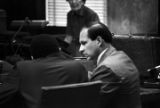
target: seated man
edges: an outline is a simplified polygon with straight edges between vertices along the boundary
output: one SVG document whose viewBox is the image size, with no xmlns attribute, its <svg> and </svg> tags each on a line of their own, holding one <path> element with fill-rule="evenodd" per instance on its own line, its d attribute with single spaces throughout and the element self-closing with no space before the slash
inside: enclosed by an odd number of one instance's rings
<svg viewBox="0 0 160 108">
<path fill-rule="evenodd" d="M 94 24 L 89 27 L 85 27 L 81 30 L 80 37 L 79 41 L 81 45 L 79 50 L 82 54 L 86 56 L 88 60 L 93 60 L 95 61 L 97 66 L 91 75 L 90 79 L 91 81 L 100 80 L 105 83 L 104 84 L 101 89 L 102 91 L 102 104 L 101 104 L 103 108 L 141 108 L 140 99 L 139 75 L 138 71 L 131 59 L 122 51 L 118 51 L 113 47 L 111 43 L 112 41 L 112 35 L 108 28 L 103 24 L 101 23 L 97 23 L 95 24 Z"/>
<path fill-rule="evenodd" d="M 41 87 L 44 86 L 61 85 L 74 83 L 78 83 L 87 82 L 88 80 L 87 72 L 83 66 L 77 61 L 68 58 L 60 52 L 58 44 L 55 38 L 54 37 L 49 35 L 43 34 L 44 35 L 39 35 L 34 37 L 31 43 L 30 49 L 31 51 L 31 55 L 33 56 L 33 60 L 23 61 L 17 63 L 17 70 L 20 81 L 20 91 L 23 96 L 25 99 L 28 108 L 38 108 L 40 101 Z"/>
</svg>

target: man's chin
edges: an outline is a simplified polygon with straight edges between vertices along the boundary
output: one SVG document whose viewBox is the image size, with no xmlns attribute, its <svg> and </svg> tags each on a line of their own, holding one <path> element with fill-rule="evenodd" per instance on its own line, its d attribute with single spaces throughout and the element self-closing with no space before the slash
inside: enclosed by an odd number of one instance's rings
<svg viewBox="0 0 160 108">
<path fill-rule="evenodd" d="M 77 11 L 81 9 L 81 7 L 72 7 L 72 9 L 71 7 L 72 11 Z"/>
</svg>

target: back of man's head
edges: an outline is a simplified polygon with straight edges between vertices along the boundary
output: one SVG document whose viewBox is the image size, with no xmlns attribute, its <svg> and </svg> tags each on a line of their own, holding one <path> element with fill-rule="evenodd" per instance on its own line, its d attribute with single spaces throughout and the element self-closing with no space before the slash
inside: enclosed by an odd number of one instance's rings
<svg viewBox="0 0 160 108">
<path fill-rule="evenodd" d="M 105 42 L 110 43 L 112 42 L 112 34 L 106 25 L 102 23 L 98 22 L 94 23 L 92 23 L 89 27 L 88 31 L 88 35 L 91 40 L 94 40 L 99 36 L 103 37 L 101 38 L 104 39 Z"/>
<path fill-rule="evenodd" d="M 36 59 L 39 58 L 45 57 L 53 53 L 58 53 L 59 51 L 59 46 L 57 41 L 56 38 L 50 35 L 44 34 L 40 34 L 42 35 L 38 35 L 33 38 L 31 44 L 30 48 L 32 56 Z"/>
</svg>

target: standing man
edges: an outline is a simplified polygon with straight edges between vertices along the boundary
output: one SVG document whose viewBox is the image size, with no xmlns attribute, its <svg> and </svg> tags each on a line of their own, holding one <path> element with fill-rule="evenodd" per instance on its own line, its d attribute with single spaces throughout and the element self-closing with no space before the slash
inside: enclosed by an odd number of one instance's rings
<svg viewBox="0 0 160 108">
<path fill-rule="evenodd" d="M 82 27 L 87 25 L 93 22 L 99 22 L 99 18 L 96 12 L 95 12 L 89 8 L 84 5 L 86 1 L 87 0 L 65 0 L 69 3 L 71 10 L 68 12 L 67 17 L 67 23 L 66 36 L 64 40 L 66 42 L 70 44 L 69 50 L 72 56 L 81 56 L 78 50 L 79 48 L 79 35 L 80 31 L 82 28 Z"/>
<path fill-rule="evenodd" d="M 140 97 L 139 75 L 138 71 L 133 62 L 123 51 L 118 51 L 113 47 L 111 43 L 112 41 L 112 35 L 108 28 L 103 24 L 102 23 L 98 23 L 89 27 L 85 27 L 81 30 L 80 37 L 79 41 L 81 45 L 79 50 L 82 54 L 86 56 L 88 60 L 92 60 L 96 61 L 97 66 L 91 75 L 90 77 L 90 81 L 101 80 L 104 84 L 101 89 L 102 93 L 101 100 L 102 104 L 101 104 L 103 108 L 141 108 Z"/>
</svg>

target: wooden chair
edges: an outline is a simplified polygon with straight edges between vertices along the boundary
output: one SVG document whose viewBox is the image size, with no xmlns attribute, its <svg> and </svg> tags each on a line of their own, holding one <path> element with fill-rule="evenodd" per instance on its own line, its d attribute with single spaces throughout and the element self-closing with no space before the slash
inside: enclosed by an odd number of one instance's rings
<svg viewBox="0 0 160 108">
<path fill-rule="evenodd" d="M 90 82 L 75 84 L 64 85 L 60 86 L 56 86 L 42 87 L 42 92 L 41 108 L 98 108 L 99 104 L 99 96 L 100 88 L 102 84 L 102 82 L 100 81 L 93 81 L 95 82 Z"/>
</svg>

